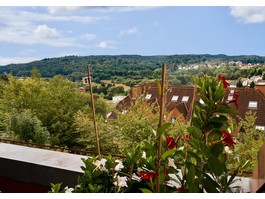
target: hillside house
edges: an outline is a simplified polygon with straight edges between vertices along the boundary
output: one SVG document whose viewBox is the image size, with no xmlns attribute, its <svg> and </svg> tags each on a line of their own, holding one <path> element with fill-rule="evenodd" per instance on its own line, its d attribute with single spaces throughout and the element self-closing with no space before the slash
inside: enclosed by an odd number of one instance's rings
<svg viewBox="0 0 265 199">
<path fill-rule="evenodd" d="M 238 116 L 234 116 L 233 117 L 238 121 L 239 121 L 238 117 L 244 118 L 247 111 L 251 111 L 256 113 L 256 128 L 263 130 L 265 130 L 265 85 L 258 85 L 254 88 L 226 88 L 224 97 L 229 101 L 232 100 L 232 96 L 235 92 L 238 96 Z M 198 95 L 195 94 L 195 90 L 193 86 L 169 86 L 166 95 L 166 122 L 174 122 L 177 118 L 183 122 L 187 122 L 191 120 L 193 107 L 195 101 L 203 102 Z M 116 109 L 121 112 L 125 112 L 132 104 L 134 104 L 138 97 L 143 96 L 146 101 L 151 103 L 155 103 L 158 107 L 160 102 L 160 97 L 158 88 L 156 84 L 146 84 L 143 86 L 136 86 L 132 88 L 132 92 L 130 94 L 117 104 Z M 234 104 L 229 104 L 234 108 L 236 108 Z"/>
</svg>

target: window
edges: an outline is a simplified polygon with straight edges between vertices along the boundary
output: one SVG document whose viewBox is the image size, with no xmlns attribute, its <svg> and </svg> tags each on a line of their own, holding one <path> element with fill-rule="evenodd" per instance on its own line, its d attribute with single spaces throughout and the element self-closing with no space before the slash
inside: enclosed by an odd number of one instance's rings
<svg viewBox="0 0 265 199">
<path fill-rule="evenodd" d="M 171 117 L 171 123 L 173 123 L 177 120 L 176 119 L 175 117 Z"/>
<path fill-rule="evenodd" d="M 233 100 L 233 95 L 229 95 L 227 99 L 229 101 Z"/>
<path fill-rule="evenodd" d="M 265 126 L 256 126 L 255 128 L 258 130 L 265 130 Z"/>
<path fill-rule="evenodd" d="M 256 109 L 257 107 L 258 102 L 256 101 L 249 101 L 248 108 L 251 108 Z"/>
<path fill-rule="evenodd" d="M 177 102 L 175 101 L 177 101 L 179 96 L 173 95 L 175 96 L 173 96 L 171 101 Z"/>
<path fill-rule="evenodd" d="M 234 94 L 234 90 L 230 90 L 230 94 Z"/>
<path fill-rule="evenodd" d="M 182 101 L 183 102 L 188 102 L 189 98 L 189 96 L 183 96 Z"/>
<path fill-rule="evenodd" d="M 152 95 L 153 94 L 147 94 L 145 98 L 146 99 L 150 99 Z"/>
</svg>

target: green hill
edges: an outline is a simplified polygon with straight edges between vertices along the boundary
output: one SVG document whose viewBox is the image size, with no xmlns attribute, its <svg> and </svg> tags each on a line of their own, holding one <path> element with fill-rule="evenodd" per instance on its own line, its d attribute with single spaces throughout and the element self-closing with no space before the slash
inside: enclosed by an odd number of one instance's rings
<svg viewBox="0 0 265 199">
<path fill-rule="evenodd" d="M 259 63 L 263 64 L 265 61 L 265 57 L 250 55 L 252 56 L 229 56 L 221 54 L 219 55 L 213 55 L 205 54 L 203 55 L 180 55 L 158 56 L 123 55 L 107 56 L 109 55 L 95 56 L 70 56 L 54 58 L 46 58 L 42 60 L 23 64 L 11 64 L 0 67 L 0 74 L 5 73 L 10 73 L 15 76 L 22 77 L 31 75 L 31 70 L 35 67 L 37 68 L 43 77 L 52 77 L 59 74 L 63 75 L 74 81 L 79 80 L 86 75 L 86 68 L 87 64 L 91 64 L 92 75 L 95 82 L 100 82 L 100 80 L 111 80 L 119 78 L 124 78 L 136 80 L 146 78 L 155 78 L 157 75 L 158 68 L 160 68 L 162 63 L 166 62 L 168 67 L 176 71 L 179 65 L 196 64 L 205 63 L 205 61 L 216 63 L 224 62 L 227 63 L 232 60 L 237 61 L 239 60 L 245 64 L 250 63 L 254 64 Z"/>
</svg>

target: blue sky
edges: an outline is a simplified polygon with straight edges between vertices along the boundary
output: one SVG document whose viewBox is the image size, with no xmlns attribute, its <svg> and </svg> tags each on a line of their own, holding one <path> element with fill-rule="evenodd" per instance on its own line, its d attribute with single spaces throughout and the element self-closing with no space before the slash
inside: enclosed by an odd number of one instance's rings
<svg viewBox="0 0 265 199">
<path fill-rule="evenodd" d="M 87 55 L 113 55 L 128 54 L 151 55 L 195 54 L 259 55 L 265 56 L 265 7 L 253 7 L 193 6 L 178 6 L 148 7 L 144 6 L 138 7 L 61 7 L 8 7 L 0 6 L 0 65 L 12 63 L 28 62 L 33 60 L 70 55 L 86 56 Z"/>
</svg>

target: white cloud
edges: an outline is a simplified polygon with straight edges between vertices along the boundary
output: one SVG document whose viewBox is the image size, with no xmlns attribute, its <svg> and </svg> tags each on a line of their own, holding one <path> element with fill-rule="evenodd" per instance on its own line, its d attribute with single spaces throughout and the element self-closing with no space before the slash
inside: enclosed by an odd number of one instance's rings
<svg viewBox="0 0 265 199">
<path fill-rule="evenodd" d="M 79 11 L 85 8 L 81 6 L 49 6 L 51 7 L 47 7 L 47 9 L 50 14 L 54 14 L 54 15 L 63 13 L 66 14 L 72 14 L 74 12 Z"/>
<path fill-rule="evenodd" d="M 24 28 L 18 27 L 8 27 L 0 29 L 0 42 L 29 45 L 42 44 L 57 47 L 72 46 L 76 46 L 80 47 L 81 45 L 77 44 L 75 38 L 62 37 L 58 32 L 56 29 L 48 27 L 47 25 L 41 25 L 35 26 L 29 25 L 31 26 L 23 27 Z"/>
<path fill-rule="evenodd" d="M 62 16 L 64 15 L 55 16 L 48 14 L 29 12 L 22 11 L 19 9 L 12 9 L 12 11 L 8 8 L 0 8 L 0 42 L 29 45 L 40 44 L 59 47 L 66 46 L 71 46 L 82 47 L 77 42 L 79 36 L 67 37 L 61 34 L 56 28 L 47 26 L 45 22 L 57 22 L 70 21 L 82 23 L 91 23 L 99 20 L 103 20 L 107 18 L 101 17 L 77 16 Z M 86 39 L 92 39 L 93 35 L 86 35 Z"/>
<path fill-rule="evenodd" d="M 116 12 L 122 12 L 141 11 L 150 10 L 159 8 L 158 6 L 154 7 L 150 6 L 70 6 L 72 7 L 64 6 L 65 7 L 59 6 L 55 6 L 57 7 L 52 6 L 50 7 L 47 8 L 47 9 L 50 14 L 55 14 L 53 15 L 60 14 L 71 14 L 79 12 L 83 12 L 92 11 L 105 13 Z"/>
<path fill-rule="evenodd" d="M 116 48 L 115 44 L 117 44 L 117 42 L 113 41 L 101 41 L 100 43 L 95 46 L 98 48 L 106 49 L 109 48 Z"/>
<path fill-rule="evenodd" d="M 12 64 L 13 62 L 13 64 L 22 63 L 26 63 L 34 61 L 39 60 L 39 58 L 25 57 L 0 57 L 0 65 L 3 66 L 8 64 Z"/>
<path fill-rule="evenodd" d="M 121 31 L 120 32 L 120 36 L 127 35 L 137 34 L 138 32 L 138 28 L 136 27 L 134 27 L 129 29 Z"/>
<path fill-rule="evenodd" d="M 59 33 L 58 32 L 55 28 L 50 28 L 46 25 L 39 25 L 39 27 L 38 25 L 34 31 L 33 30 L 34 36 L 36 36 L 37 38 L 46 39 L 52 39 L 60 37 Z"/>
<path fill-rule="evenodd" d="M 230 14 L 234 17 L 239 21 L 245 23 L 264 23 L 265 21 L 265 7 L 256 7 L 252 6 L 248 7 L 242 7 L 238 6 L 236 7 L 230 7 Z"/>
</svg>

